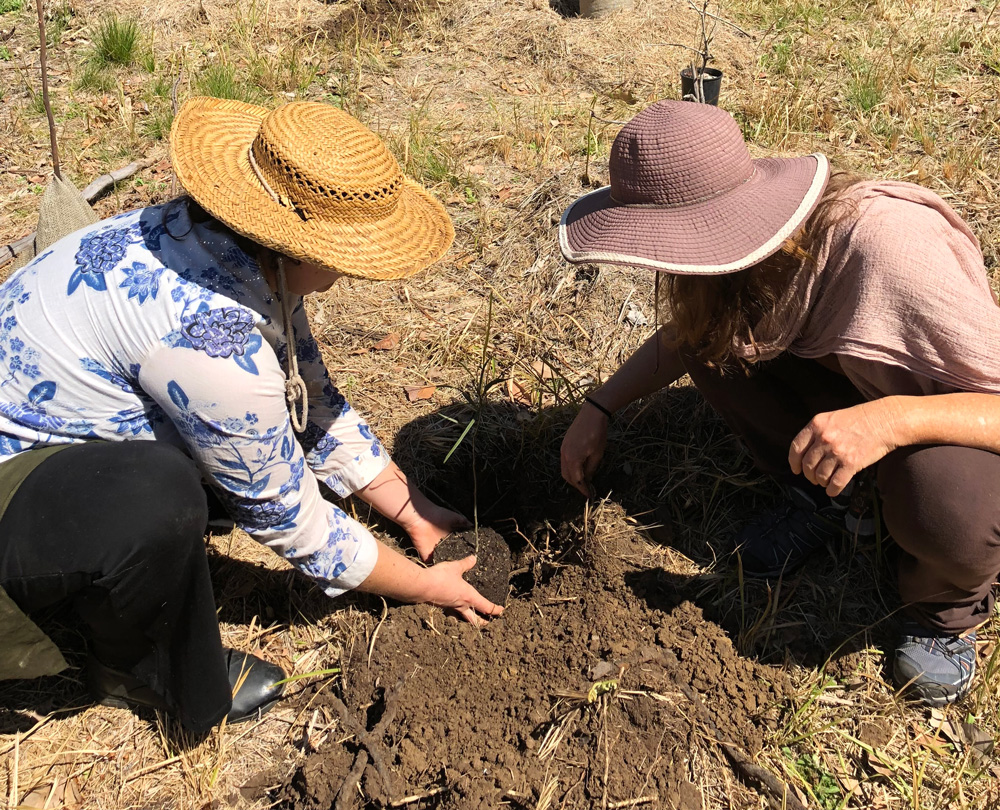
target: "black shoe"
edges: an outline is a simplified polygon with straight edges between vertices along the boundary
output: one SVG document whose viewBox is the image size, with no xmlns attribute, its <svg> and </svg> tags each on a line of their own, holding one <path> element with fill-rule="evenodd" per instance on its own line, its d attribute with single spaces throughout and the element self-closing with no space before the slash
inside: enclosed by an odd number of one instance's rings
<svg viewBox="0 0 1000 810">
<path fill-rule="evenodd" d="M 254 656 L 224 647 L 224 653 L 230 682 L 233 692 L 232 708 L 227 716 L 227 723 L 231 724 L 257 719 L 275 705 L 283 694 L 285 674 L 281 668 Z M 91 655 L 88 664 L 88 687 L 95 700 L 101 704 L 122 708 L 146 707 L 164 711 L 170 710 L 163 696 L 130 673 L 109 668 Z"/>
<path fill-rule="evenodd" d="M 130 673 L 114 669 L 103 664 L 91 654 L 87 667 L 87 686 L 95 701 L 104 705 L 120 708 L 144 707 L 164 711 L 169 709 L 164 697 Z"/>
<path fill-rule="evenodd" d="M 864 517 L 849 488 L 834 500 L 818 489 L 814 494 L 796 487 L 788 487 L 786 501 L 756 517 L 739 532 L 735 539 L 736 552 L 740 557 L 744 575 L 753 578 L 769 579 L 792 573 L 802 566 L 812 554 L 838 541 L 845 532 L 862 536 L 874 534 L 874 521 Z"/>
<path fill-rule="evenodd" d="M 227 724 L 233 724 L 258 719 L 275 705 L 283 694 L 286 675 L 281 668 L 255 656 L 230 649 L 225 650 L 230 682 L 233 688 L 233 700 L 232 707 L 227 717 Z"/>
</svg>

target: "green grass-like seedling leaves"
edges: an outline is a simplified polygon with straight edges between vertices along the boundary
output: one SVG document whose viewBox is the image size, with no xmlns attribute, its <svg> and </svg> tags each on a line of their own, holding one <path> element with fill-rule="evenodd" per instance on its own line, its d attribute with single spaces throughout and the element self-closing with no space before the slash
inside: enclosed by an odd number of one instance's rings
<svg viewBox="0 0 1000 810">
<path fill-rule="evenodd" d="M 461 444 L 471 429 L 476 424 L 476 420 L 474 417 L 465 428 L 444 459 L 443 463 L 446 463 Z"/>
</svg>

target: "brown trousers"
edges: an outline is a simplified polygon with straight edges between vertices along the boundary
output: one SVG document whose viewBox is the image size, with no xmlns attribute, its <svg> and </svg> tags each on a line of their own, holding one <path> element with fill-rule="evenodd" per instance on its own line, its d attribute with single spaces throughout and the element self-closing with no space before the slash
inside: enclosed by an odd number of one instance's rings
<svg viewBox="0 0 1000 810">
<path fill-rule="evenodd" d="M 924 445 L 899 448 L 877 464 L 877 482 L 887 529 L 902 551 L 898 574 L 898 588 L 907 612 L 923 626 L 955 634 L 976 626 L 990 616 L 993 606 L 992 587 L 1000 569 L 1000 455 L 978 449 L 946 445 Z M 745 443 L 760 469 L 784 482 L 810 487 L 804 478 L 792 476 L 787 459 L 791 440 L 816 414 L 849 407 L 865 400 L 848 379 L 816 362 L 786 353 L 771 361 L 753 366 L 749 375 L 736 369 L 722 374 L 684 353 L 682 360 L 695 385 Z"/>
</svg>

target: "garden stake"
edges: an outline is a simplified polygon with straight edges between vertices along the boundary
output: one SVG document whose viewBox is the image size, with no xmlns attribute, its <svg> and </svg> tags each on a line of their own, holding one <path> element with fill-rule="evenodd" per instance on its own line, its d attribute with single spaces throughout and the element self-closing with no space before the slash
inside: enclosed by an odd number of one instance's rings
<svg viewBox="0 0 1000 810">
<path fill-rule="evenodd" d="M 43 0 L 36 0 L 36 7 L 40 36 L 40 63 L 43 103 L 47 118 L 50 138 L 50 147 L 54 174 L 58 179 L 62 180 L 54 118 L 51 109 L 48 87 L 47 70 L 47 38 L 44 21 Z"/>
</svg>

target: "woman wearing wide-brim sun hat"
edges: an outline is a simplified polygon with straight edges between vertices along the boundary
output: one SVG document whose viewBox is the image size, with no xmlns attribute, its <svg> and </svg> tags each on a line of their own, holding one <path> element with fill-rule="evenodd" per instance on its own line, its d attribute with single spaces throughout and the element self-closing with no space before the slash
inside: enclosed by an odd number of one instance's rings
<svg viewBox="0 0 1000 810">
<path fill-rule="evenodd" d="M 906 618 L 894 656 L 895 682 L 934 706 L 957 700 L 968 692 L 976 667 L 975 629 L 992 615 L 992 585 L 1000 569 L 1000 312 L 991 293 L 977 240 L 966 224 L 940 197 L 923 188 L 903 182 L 868 181 L 830 172 L 824 156 L 751 159 L 737 123 L 722 109 L 669 100 L 652 105 L 620 130 L 610 153 L 611 186 L 578 199 L 564 214 L 559 231 L 561 250 L 570 260 L 657 270 L 663 322 L 654 336 L 588 398 L 562 443 L 562 475 L 584 494 L 604 452 L 609 421 L 618 409 L 687 375 L 745 443 L 757 465 L 784 485 L 785 502 L 749 523 L 735 538 L 743 573 L 762 578 L 789 574 L 816 550 L 829 550 L 843 533 L 875 530 L 850 494 L 874 478 L 887 527 L 901 549 L 898 583 Z"/>
<path fill-rule="evenodd" d="M 97 699 L 169 709 L 193 731 L 257 716 L 281 695 L 282 670 L 258 658 L 222 648 L 203 539 L 213 503 L 239 526 L 311 577 L 332 597 L 353 588 L 454 609 L 470 621 L 502 612 L 461 578 L 474 559 L 423 567 L 378 542 L 367 529 L 319 493 L 322 482 L 340 496 L 356 495 L 405 528 L 422 559 L 465 517 L 430 502 L 401 472 L 327 375 L 300 296 L 327 288 L 341 275 L 374 280 L 406 278 L 441 259 L 454 237 L 442 204 L 405 176 L 380 139 L 351 116 L 327 104 L 295 101 L 273 111 L 232 101 L 196 97 L 183 105 L 172 126 L 170 156 L 185 197 L 102 221 L 63 239 L 0 286 L 0 588 L 26 613 L 66 599 L 81 616 L 90 632 L 89 685 Z M 41 642 L 6 651 L 0 677 L 59 669 L 61 657 L 41 654 Z"/>
</svg>

